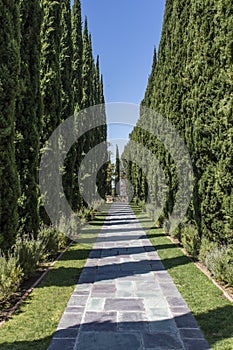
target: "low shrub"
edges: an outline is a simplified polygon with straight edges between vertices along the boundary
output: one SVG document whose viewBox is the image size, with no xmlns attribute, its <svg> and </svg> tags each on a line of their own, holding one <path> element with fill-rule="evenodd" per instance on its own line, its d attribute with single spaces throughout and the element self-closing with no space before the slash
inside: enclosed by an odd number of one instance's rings
<svg viewBox="0 0 233 350">
<path fill-rule="evenodd" d="M 196 258 L 198 257 L 200 246 L 201 240 L 197 229 L 194 225 L 190 224 L 187 224 L 186 226 L 185 224 L 181 230 L 181 242 L 186 251 L 193 257 Z"/>
<path fill-rule="evenodd" d="M 166 217 L 164 212 L 162 212 L 158 219 L 158 223 L 157 221 L 158 227 L 162 228 L 162 226 L 167 234 L 168 230 L 168 229 L 165 224 L 166 220 Z"/>
<path fill-rule="evenodd" d="M 154 205 L 152 204 L 146 204 L 145 207 L 145 211 L 148 215 L 151 220 L 154 220 Z"/>
<path fill-rule="evenodd" d="M 200 262 L 205 263 L 205 261 L 207 254 L 214 250 L 214 249 L 218 247 L 218 244 L 216 242 L 212 242 L 207 238 L 204 235 L 201 240 L 200 250 L 199 253 L 198 258 Z"/>
<path fill-rule="evenodd" d="M 50 256 L 56 256 L 60 250 L 64 248 L 67 245 L 68 241 L 68 237 L 66 236 L 62 233 L 52 226 L 42 226 L 39 231 L 38 237 L 44 242 L 44 248 L 47 257 Z"/>
<path fill-rule="evenodd" d="M 211 251 L 206 254 L 205 263 L 206 266 L 216 280 L 227 284 L 232 287 L 233 285 L 233 247 L 223 246 L 215 248 Z"/>
<path fill-rule="evenodd" d="M 45 243 L 39 236 L 36 240 L 31 234 L 25 234 L 17 237 L 15 245 L 13 247 L 13 253 L 15 257 L 23 272 L 24 279 L 28 279 L 33 275 L 39 264 L 39 263 L 45 259 Z"/>
<path fill-rule="evenodd" d="M 6 302 L 12 298 L 19 288 L 23 276 L 23 272 L 21 268 L 18 263 L 17 259 L 12 255 L 9 254 L 8 257 L 2 253 L 0 251 L 0 303 Z"/>
</svg>

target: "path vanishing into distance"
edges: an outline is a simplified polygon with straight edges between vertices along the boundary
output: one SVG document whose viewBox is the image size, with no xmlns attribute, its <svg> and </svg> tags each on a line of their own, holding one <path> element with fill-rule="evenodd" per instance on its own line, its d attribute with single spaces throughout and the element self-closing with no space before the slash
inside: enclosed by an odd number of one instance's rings
<svg viewBox="0 0 233 350">
<path fill-rule="evenodd" d="M 129 205 L 125 203 L 113 203 L 100 233 L 92 250 L 73 293 L 63 314 L 56 332 L 48 349 L 55 350 L 157 350 L 206 350 L 210 348 L 186 303 L 178 291 L 172 279 L 164 267 L 158 255 Z"/>
</svg>

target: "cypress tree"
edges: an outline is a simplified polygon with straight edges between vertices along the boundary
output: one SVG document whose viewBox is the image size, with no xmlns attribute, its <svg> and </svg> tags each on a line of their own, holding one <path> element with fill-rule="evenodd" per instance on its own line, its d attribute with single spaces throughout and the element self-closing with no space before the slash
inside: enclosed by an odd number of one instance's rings
<svg viewBox="0 0 233 350">
<path fill-rule="evenodd" d="M 76 113 L 81 109 L 82 93 L 82 54 L 83 50 L 82 31 L 81 5 L 79 0 L 75 0 L 72 9 L 72 31 L 73 53 L 73 87 L 74 109 Z"/>
<path fill-rule="evenodd" d="M 204 3 L 193 0 L 167 0 L 157 63 L 153 65 L 146 92 L 142 105 L 151 108 L 169 120 L 176 128 L 182 136 L 188 148 L 193 166 L 195 180 L 193 198 L 187 214 L 187 219 L 190 224 L 195 226 L 199 236 L 199 245 L 202 238 L 226 244 L 232 242 L 232 182 L 232 159 L 231 155 L 232 135 L 232 81 L 231 77 L 232 67 L 232 18 L 233 10 L 229 0 L 219 1 L 209 0 Z M 156 156 L 163 168 L 169 189 L 167 202 L 163 213 L 168 217 L 174 207 L 178 185 L 176 166 L 169 153 L 162 144 L 152 138 L 146 141 L 143 136 L 135 128 L 130 138 L 141 142 L 148 147 Z M 143 180 L 137 167 L 132 165 L 131 170 L 137 197 L 143 190 Z M 142 125 L 149 122 L 152 131 L 155 126 L 153 118 L 147 121 L 148 116 L 142 114 L 139 121 Z M 154 173 L 150 168 L 149 177 Z M 151 197 L 154 204 L 155 199 Z"/>
<path fill-rule="evenodd" d="M 145 107 L 150 107 L 152 102 L 151 100 L 153 96 L 153 90 L 155 82 L 156 76 L 155 78 L 157 62 L 157 57 L 156 48 L 154 48 L 154 53 L 153 58 L 152 69 L 148 79 L 148 82 L 144 98 L 141 104 L 147 106 Z"/>
<path fill-rule="evenodd" d="M 114 192 L 115 192 L 114 194 L 115 196 L 121 194 L 119 193 L 120 191 L 120 163 L 119 152 L 118 145 L 116 145 L 116 153 L 115 170 L 115 188 Z"/>
<path fill-rule="evenodd" d="M 17 2 L 10 0 L 6 2 L 0 1 L 0 35 L 1 39 L 0 44 L 0 180 L 0 248 L 5 249 L 11 247 L 15 240 L 18 219 L 17 210 L 17 201 L 19 193 L 19 185 L 15 157 L 15 148 L 14 144 L 15 140 L 15 109 L 16 95 L 18 91 L 18 84 L 20 64 L 20 47 L 19 6 Z"/>
<path fill-rule="evenodd" d="M 38 185 L 39 137 L 41 122 L 41 105 L 40 82 L 40 51 L 41 47 L 40 38 L 40 31 L 42 15 L 39 0 L 32 0 L 30 3 L 26 1 L 21 1 L 20 13 L 21 19 L 21 47 L 20 51 L 21 57 L 20 88 L 20 94 L 17 105 L 16 114 L 16 121 L 17 141 L 16 151 L 17 165 L 20 178 L 21 195 L 19 201 L 19 209 L 20 229 L 24 232 L 32 232 L 36 234 L 38 230 L 39 221 L 38 204 Z"/>
<path fill-rule="evenodd" d="M 72 67 L 73 59 L 72 29 L 71 24 L 71 15 L 70 0 L 61 0 L 61 28 L 60 51 L 60 65 L 61 87 L 61 120 L 65 120 L 73 114 L 73 91 L 72 87 L 73 77 L 73 71 Z"/>
<path fill-rule="evenodd" d="M 73 55 L 73 76 L 72 83 L 73 93 L 74 113 L 78 113 L 82 108 L 81 104 L 82 102 L 82 55 L 83 49 L 82 28 L 81 5 L 79 0 L 74 0 L 72 11 L 72 33 Z M 79 192 L 78 179 L 78 175 L 79 167 L 81 163 L 82 153 L 82 140 L 80 140 L 71 148 L 70 153 L 75 154 L 74 163 L 73 189 L 72 200 L 72 207 L 74 211 L 80 209 L 82 201 L 81 200 L 81 196 Z"/>
<path fill-rule="evenodd" d="M 92 81 L 93 75 L 92 76 L 93 70 L 93 64 L 92 66 L 93 61 L 91 44 L 91 39 L 89 35 L 87 18 L 85 18 L 85 21 L 83 35 L 83 43 L 82 64 L 82 100 L 81 105 L 83 110 L 84 109 L 90 107 L 92 104 L 92 87 L 93 79 Z"/>
<path fill-rule="evenodd" d="M 41 141 L 43 146 L 61 122 L 61 85 L 60 62 L 60 52 L 61 30 L 61 26 L 60 22 L 61 18 L 61 3 L 56 0 L 43 0 L 42 3 L 43 15 L 43 19 L 41 31 L 41 42 L 42 46 L 41 53 L 41 90 L 43 106 L 42 129 Z M 53 201 L 54 211 L 56 212 L 60 209 L 55 207 L 59 205 L 58 193 L 56 193 L 56 188 L 59 188 L 53 182 L 52 177 L 48 173 L 48 186 L 54 186 L 55 188 Z M 44 207 L 40 207 L 40 216 L 44 223 L 50 224 L 50 220 L 45 212 Z M 55 152 L 58 156 L 59 153 L 58 146 L 56 144 L 57 150 L 51 150 L 51 152 Z"/>
<path fill-rule="evenodd" d="M 61 85 L 61 121 L 63 121 L 69 117 L 73 115 L 74 104 L 73 101 L 73 49 L 72 38 L 71 15 L 70 0 L 62 0 L 61 3 L 61 30 L 60 53 L 60 63 Z M 63 183 L 64 188 L 67 199 L 72 205 L 72 200 L 74 184 L 74 170 L 76 155 L 74 146 L 73 146 L 67 155 L 64 166 Z"/>
<path fill-rule="evenodd" d="M 109 158 L 107 142 L 107 129 L 106 120 L 105 101 L 103 87 L 103 77 L 101 74 L 100 78 L 99 83 L 98 93 L 99 91 L 99 101 L 98 103 L 102 105 L 102 116 L 101 114 L 102 120 L 102 125 L 100 128 L 100 137 L 99 142 L 105 142 L 105 150 L 103 153 L 103 161 L 104 165 L 101 170 L 99 177 L 99 192 L 102 198 L 105 198 L 106 194 L 112 194 L 112 186 L 111 182 L 112 181 L 108 182 L 108 173 L 110 170 L 109 166 L 112 167 L 111 163 L 110 161 L 110 166 L 108 161 L 106 164 L 105 162 L 107 158 L 108 160 Z M 97 59 L 97 66 L 98 64 L 98 57 Z"/>
<path fill-rule="evenodd" d="M 61 3 L 56 0 L 42 0 L 43 10 L 43 20 L 41 32 L 41 41 L 42 45 L 41 56 L 41 89 L 43 105 L 43 124 L 42 141 L 45 142 L 60 123 L 61 119 L 61 85 L 60 62 L 60 51 L 61 29 L 60 21 L 61 17 Z"/>
</svg>

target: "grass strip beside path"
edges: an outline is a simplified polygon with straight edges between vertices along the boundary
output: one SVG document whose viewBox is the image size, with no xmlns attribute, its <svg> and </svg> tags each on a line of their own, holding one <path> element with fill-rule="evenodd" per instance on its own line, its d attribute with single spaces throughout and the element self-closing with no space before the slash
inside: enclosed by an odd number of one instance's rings
<svg viewBox="0 0 233 350">
<path fill-rule="evenodd" d="M 178 289 L 187 303 L 191 311 L 195 317 L 211 347 L 214 350 L 233 350 L 233 304 L 224 297 L 222 293 L 203 272 L 199 270 L 191 260 L 174 244 L 170 240 L 164 233 L 162 229 L 154 228 L 150 229 L 152 223 L 148 217 L 132 204 L 132 208 L 154 247 L 158 253 L 165 267 L 173 279 Z"/>
<path fill-rule="evenodd" d="M 33 291 L 20 307 L 13 315 L 10 320 L 5 323 L 0 330 L 0 350 L 46 350 L 48 347 L 69 299 L 77 283 L 82 270 L 93 246 L 92 242 L 102 228 L 109 206 L 106 205 L 101 213 L 98 214 L 87 230 L 87 234 L 81 242 L 73 245 L 67 250 L 61 258 L 48 273 L 42 281 Z M 84 243 L 86 239 L 88 244 Z"/>
</svg>

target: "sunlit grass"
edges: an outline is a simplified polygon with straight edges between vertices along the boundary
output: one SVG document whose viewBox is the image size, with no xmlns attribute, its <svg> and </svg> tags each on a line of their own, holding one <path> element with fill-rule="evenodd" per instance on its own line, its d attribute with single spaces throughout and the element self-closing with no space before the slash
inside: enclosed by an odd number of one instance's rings
<svg viewBox="0 0 233 350">
<path fill-rule="evenodd" d="M 31 294 L 21 306 L 19 310 L 14 314 L 10 320 L 6 322 L 0 330 L 0 349 L 3 350 L 7 349 L 12 350 L 46 350 L 49 345 L 53 334 L 56 329 L 62 314 L 73 291 L 90 252 L 94 241 L 104 222 L 109 206 L 105 206 L 104 210 L 96 216 L 96 218 L 91 224 L 88 229 L 87 235 L 83 234 L 80 242 L 71 246 L 65 253 L 60 260 L 56 262 L 54 266 L 37 288 L 35 288 Z M 87 244 L 84 243 L 86 238 Z"/>
<path fill-rule="evenodd" d="M 225 299 L 222 292 L 210 281 L 208 277 L 197 268 L 194 263 L 190 261 L 176 245 L 172 243 L 166 235 L 163 235 L 163 229 L 152 228 L 151 230 L 146 230 L 147 234 L 158 253 L 165 267 L 173 279 L 183 297 L 186 301 L 190 309 L 194 315 L 212 349 L 217 350 L 233 350 L 233 306 L 231 302 Z M 134 206 L 132 206 L 143 228 L 150 228 L 151 224 L 146 215 L 139 210 Z"/>
</svg>

